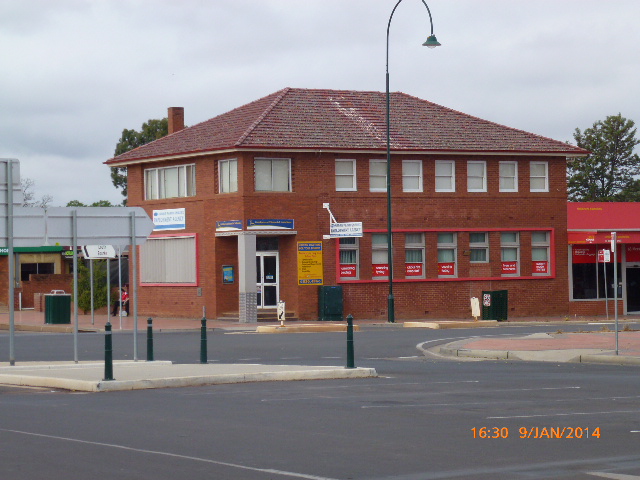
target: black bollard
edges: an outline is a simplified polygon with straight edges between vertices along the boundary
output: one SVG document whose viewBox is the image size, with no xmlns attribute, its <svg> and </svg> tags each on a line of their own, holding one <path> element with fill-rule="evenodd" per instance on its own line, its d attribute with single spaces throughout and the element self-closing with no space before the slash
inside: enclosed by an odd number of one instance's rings
<svg viewBox="0 0 640 480">
<path fill-rule="evenodd" d="M 105 326 L 105 370 L 104 381 L 109 381 L 114 380 L 113 375 L 113 362 L 112 339 L 112 327 L 109 321 Z"/>
<path fill-rule="evenodd" d="M 147 320 L 147 361 L 154 361 L 153 342 L 153 336 L 152 319 L 150 316 Z"/>
<path fill-rule="evenodd" d="M 200 364 L 208 364 L 207 355 L 207 342 L 206 321 L 206 317 L 201 318 L 201 331 L 200 354 Z"/>
<path fill-rule="evenodd" d="M 346 368 L 350 369 L 355 368 L 354 361 L 354 351 L 353 328 L 353 317 L 350 313 L 347 317 L 347 363 Z"/>
</svg>

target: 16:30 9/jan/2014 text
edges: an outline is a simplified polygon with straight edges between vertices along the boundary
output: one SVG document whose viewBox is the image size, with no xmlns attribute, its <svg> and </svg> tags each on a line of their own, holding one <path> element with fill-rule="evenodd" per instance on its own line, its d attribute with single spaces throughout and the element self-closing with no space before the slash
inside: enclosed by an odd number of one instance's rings
<svg viewBox="0 0 640 480">
<path fill-rule="evenodd" d="M 523 426 L 517 428 L 518 432 L 517 436 L 513 436 L 513 438 L 528 439 L 572 439 L 601 438 L 601 427 L 529 427 Z M 473 438 L 482 439 L 506 439 L 510 437 L 511 432 L 508 427 L 471 427 Z"/>
</svg>

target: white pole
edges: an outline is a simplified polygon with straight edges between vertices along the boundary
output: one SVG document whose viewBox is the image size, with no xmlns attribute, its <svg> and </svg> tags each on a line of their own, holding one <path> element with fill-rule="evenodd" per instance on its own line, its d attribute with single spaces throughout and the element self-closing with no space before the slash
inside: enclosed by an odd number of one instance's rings
<svg viewBox="0 0 640 480">
<path fill-rule="evenodd" d="M 91 314 L 92 316 L 91 323 L 93 326 L 95 322 L 94 303 L 94 286 L 93 265 L 93 259 L 89 259 L 90 275 L 90 284 L 91 306 Z"/>
<path fill-rule="evenodd" d="M 137 299 L 137 270 L 136 266 L 137 254 L 135 223 L 135 212 L 131 212 L 130 215 L 131 222 L 130 223 L 131 248 L 129 266 L 130 277 L 133 285 L 129 289 L 129 300 L 131 303 L 131 297 L 133 294 L 133 305 L 134 327 L 134 361 L 138 361 L 138 322 Z"/>
<path fill-rule="evenodd" d="M 121 247 L 119 244 L 118 249 L 118 294 L 117 301 L 119 302 L 118 306 L 119 308 L 119 312 L 120 330 L 122 330 L 122 296 L 121 292 L 122 288 L 121 277 Z"/>
</svg>

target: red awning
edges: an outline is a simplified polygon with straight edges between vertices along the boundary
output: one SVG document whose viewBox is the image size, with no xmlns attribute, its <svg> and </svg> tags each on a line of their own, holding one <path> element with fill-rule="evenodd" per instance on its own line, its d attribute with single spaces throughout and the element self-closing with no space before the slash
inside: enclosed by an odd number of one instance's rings
<svg viewBox="0 0 640 480">
<path fill-rule="evenodd" d="M 596 244 L 601 245 L 610 243 L 611 239 L 611 233 L 595 232 L 568 232 L 568 244 Z M 617 243 L 626 244 L 640 244 L 640 231 L 637 232 L 617 232 Z"/>
</svg>

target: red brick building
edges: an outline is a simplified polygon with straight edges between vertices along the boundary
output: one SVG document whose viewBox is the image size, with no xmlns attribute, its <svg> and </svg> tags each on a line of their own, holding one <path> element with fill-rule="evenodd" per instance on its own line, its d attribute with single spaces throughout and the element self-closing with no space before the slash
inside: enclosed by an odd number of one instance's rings
<svg viewBox="0 0 640 480">
<path fill-rule="evenodd" d="M 107 161 L 107 165 L 128 167 L 128 205 L 144 207 L 158 226 L 151 239 L 140 248 L 139 307 L 141 314 L 198 317 L 205 306 L 208 318 L 231 316 L 250 322 L 256 320 L 256 311 L 272 309 L 281 298 L 292 316 L 307 320 L 318 319 L 318 284 L 342 286 L 345 313 L 357 318 L 386 319 L 388 284 L 386 224 L 386 130 L 384 93 L 287 88 L 186 129 L 182 108 L 169 108 L 170 135 Z M 509 290 L 509 316 L 556 315 L 568 313 L 566 160 L 588 152 L 567 144 L 470 116 L 403 93 L 392 93 L 391 104 L 394 287 L 396 319 L 470 317 L 470 297 L 479 297 L 484 290 Z M 363 237 L 325 239 L 331 228 L 326 202 L 338 222 L 363 222 Z"/>
</svg>

